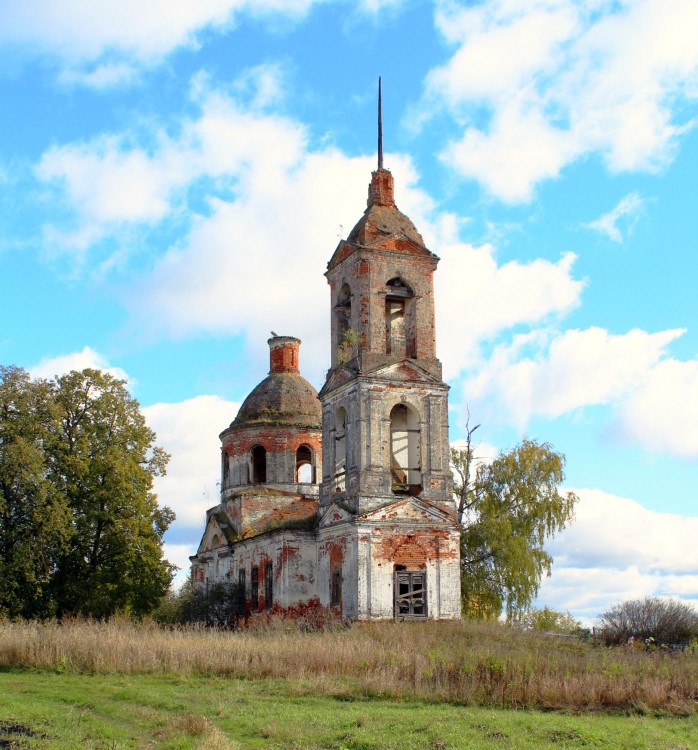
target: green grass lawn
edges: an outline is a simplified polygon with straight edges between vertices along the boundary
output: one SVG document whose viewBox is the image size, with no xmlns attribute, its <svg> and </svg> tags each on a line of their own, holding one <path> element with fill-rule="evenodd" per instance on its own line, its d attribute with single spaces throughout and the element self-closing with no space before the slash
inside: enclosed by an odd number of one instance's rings
<svg viewBox="0 0 698 750">
<path fill-rule="evenodd" d="M 588 713 L 577 714 L 470 707 L 412 701 L 401 702 L 379 698 L 361 699 L 321 695 L 303 680 L 244 680 L 171 675 L 95 675 L 18 670 L 0 672 L 0 749 L 123 750 L 130 748 L 181 750 L 220 750 L 258 748 L 357 750 L 481 748 L 512 749 L 616 748 L 620 750 L 698 750 L 698 717 Z"/>
</svg>

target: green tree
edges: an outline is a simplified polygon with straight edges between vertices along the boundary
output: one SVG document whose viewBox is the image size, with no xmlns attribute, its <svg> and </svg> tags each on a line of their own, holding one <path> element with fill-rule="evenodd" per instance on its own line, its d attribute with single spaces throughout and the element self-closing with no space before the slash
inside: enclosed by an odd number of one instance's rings
<svg viewBox="0 0 698 750">
<path fill-rule="evenodd" d="M 69 532 L 70 516 L 65 500 L 50 479 L 52 472 L 52 449 L 55 444 L 57 418 L 52 384 L 42 380 L 32 381 L 26 372 L 17 368 L 0 366 L 0 616 L 43 617 L 54 615 L 55 607 L 50 588 L 57 558 L 65 549 Z"/>
<path fill-rule="evenodd" d="M 521 622 L 524 627 L 528 629 L 546 632 L 553 632 L 571 634 L 580 632 L 582 628 L 581 622 L 575 619 L 571 613 L 556 611 L 546 606 L 542 608 L 536 608 L 528 610 L 521 618 Z"/>
<path fill-rule="evenodd" d="M 152 490 L 154 477 L 164 473 L 169 456 L 154 445 L 156 435 L 148 428 L 137 402 L 130 397 L 123 381 L 96 370 L 70 373 L 54 381 L 32 381 L 26 373 L 16 368 L 3 368 L 0 395 L 0 546 L 1 553 L 0 610 L 11 616 L 45 616 L 68 613 L 106 617 L 118 611 L 142 616 L 153 609 L 168 588 L 173 569 L 162 557 L 162 537 L 175 515 L 167 507 L 159 507 Z"/>
<path fill-rule="evenodd" d="M 164 474 L 169 455 L 154 445 L 155 434 L 146 424 L 138 403 L 129 395 L 124 382 L 98 370 L 87 369 L 81 372 L 72 372 L 56 380 L 56 400 L 60 416 L 56 455 L 56 481 L 71 511 L 72 526 L 68 552 L 59 559 L 56 577 L 57 595 L 61 611 L 104 617 L 118 611 L 141 615 L 150 612 L 158 603 L 171 581 L 173 569 L 162 557 L 162 537 L 175 516 L 168 507 L 159 507 L 152 489 L 154 477 Z"/>
<path fill-rule="evenodd" d="M 542 576 L 550 573 L 552 558 L 544 549 L 544 541 L 572 520 L 577 497 L 573 492 L 560 493 L 559 488 L 564 479 L 565 457 L 549 444 L 526 439 L 508 452 L 501 452 L 491 463 L 481 462 L 476 465 L 471 442 L 473 430 L 469 429 L 466 449 L 451 448 L 451 459 L 454 472 L 454 491 L 462 530 L 461 542 L 462 595 L 464 612 L 471 616 L 487 617 L 498 616 L 505 606 L 508 617 L 516 619 L 529 607 L 538 590 Z"/>
<path fill-rule="evenodd" d="M 178 589 L 171 587 L 161 599 L 157 607 L 152 611 L 152 616 L 155 621 L 162 624 L 172 625 L 189 623 L 192 619 L 192 606 L 193 588 L 190 574 Z"/>
</svg>

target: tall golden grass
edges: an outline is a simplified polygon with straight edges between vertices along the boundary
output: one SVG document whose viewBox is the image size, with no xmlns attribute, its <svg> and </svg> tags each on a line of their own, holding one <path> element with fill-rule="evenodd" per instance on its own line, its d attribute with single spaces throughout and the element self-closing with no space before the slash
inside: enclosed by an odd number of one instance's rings
<svg viewBox="0 0 698 750">
<path fill-rule="evenodd" d="M 0 668 L 31 668 L 97 673 L 173 673 L 255 679 L 292 677 L 298 690 L 350 696 L 381 696 L 495 706 L 543 708 L 658 710 L 681 714 L 695 713 L 698 699 L 698 655 L 647 653 L 629 646 L 610 648 L 588 644 L 573 638 L 557 638 L 519 631 L 498 623 L 461 622 L 403 623 L 366 623 L 324 632 L 302 632 L 285 628 L 235 632 L 188 628 L 167 629 L 152 623 L 139 624 L 117 619 L 107 622 L 81 621 L 0 623 Z"/>
</svg>

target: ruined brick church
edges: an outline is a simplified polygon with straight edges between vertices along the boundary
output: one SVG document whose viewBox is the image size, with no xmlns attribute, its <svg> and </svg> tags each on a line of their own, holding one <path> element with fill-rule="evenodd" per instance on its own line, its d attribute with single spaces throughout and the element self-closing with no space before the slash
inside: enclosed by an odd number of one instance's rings
<svg viewBox="0 0 698 750">
<path fill-rule="evenodd" d="M 372 173 L 367 209 L 346 240 L 340 241 L 326 268 L 331 292 L 331 366 L 319 395 L 299 371 L 299 339 L 274 335 L 270 340 L 270 373 L 244 401 L 232 423 L 222 433 L 221 503 L 207 511 L 206 527 L 196 555 L 191 557 L 193 585 L 203 586 L 222 581 L 240 584 L 246 613 L 302 607 L 311 603 L 331 607 L 345 620 L 460 618 L 459 530 L 456 522 L 449 465 L 448 391 L 435 350 L 433 275 L 439 259 L 427 249 L 415 225 L 395 206 L 392 173 L 383 167 L 380 139 L 378 169 Z"/>
</svg>

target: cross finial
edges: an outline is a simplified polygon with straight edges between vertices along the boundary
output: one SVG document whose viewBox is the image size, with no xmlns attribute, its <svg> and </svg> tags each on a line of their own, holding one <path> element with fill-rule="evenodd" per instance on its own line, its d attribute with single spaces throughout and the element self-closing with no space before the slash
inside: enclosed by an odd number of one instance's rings
<svg viewBox="0 0 698 750">
<path fill-rule="evenodd" d="M 382 132 L 382 95 L 381 78 L 379 75 L 378 90 L 378 169 L 383 169 L 383 155 Z"/>
</svg>

